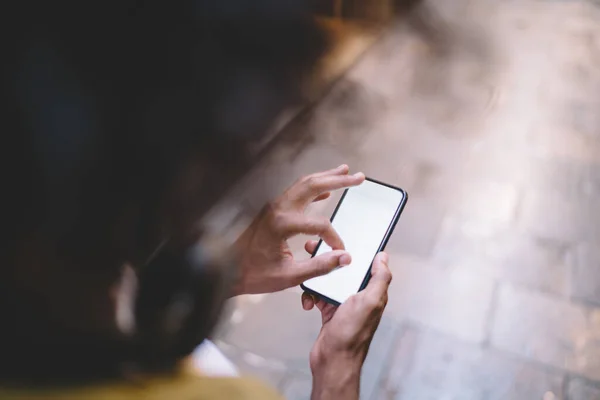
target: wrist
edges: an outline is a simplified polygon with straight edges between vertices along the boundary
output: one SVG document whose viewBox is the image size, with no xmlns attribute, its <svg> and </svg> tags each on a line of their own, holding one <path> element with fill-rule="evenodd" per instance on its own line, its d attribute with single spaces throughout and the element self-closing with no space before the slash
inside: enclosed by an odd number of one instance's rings
<svg viewBox="0 0 600 400">
<path fill-rule="evenodd" d="M 313 378 L 313 387 L 312 400 L 333 400 L 342 399 L 347 400 L 358 399 L 360 379 L 360 375 L 362 367 L 363 359 L 354 355 L 342 353 L 332 354 L 317 354 L 311 351 L 311 367 Z"/>
</svg>

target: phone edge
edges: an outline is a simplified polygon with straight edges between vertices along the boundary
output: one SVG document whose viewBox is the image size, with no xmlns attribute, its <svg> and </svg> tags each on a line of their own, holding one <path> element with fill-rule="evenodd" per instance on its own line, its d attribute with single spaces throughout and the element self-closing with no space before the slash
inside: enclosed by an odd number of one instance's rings
<svg viewBox="0 0 600 400">
<path fill-rule="evenodd" d="M 378 253 L 384 251 L 394 231 L 402 213 L 408 200 L 408 193 L 403 189 L 392 185 L 377 181 L 371 178 L 370 181 L 383 185 L 396 190 L 402 193 L 403 197 L 401 202 L 391 223 L 377 252 Z M 357 293 L 365 289 L 369 282 L 371 277 L 371 272 L 374 259 L 371 263 L 363 281 Z"/>
</svg>

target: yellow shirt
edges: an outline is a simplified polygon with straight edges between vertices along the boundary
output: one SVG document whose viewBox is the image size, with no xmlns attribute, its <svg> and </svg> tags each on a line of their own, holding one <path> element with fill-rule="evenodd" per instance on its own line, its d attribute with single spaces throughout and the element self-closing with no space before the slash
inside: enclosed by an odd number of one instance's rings
<svg viewBox="0 0 600 400">
<path fill-rule="evenodd" d="M 39 399 L 64 400 L 130 400 L 134 399 L 155 400 L 171 399 L 182 400 L 218 400 L 222 399 L 231 400 L 279 400 L 284 399 L 272 389 L 257 381 L 245 378 L 213 378 L 184 374 L 166 378 L 156 378 L 134 382 L 123 382 L 93 386 L 86 386 L 56 389 L 6 389 L 0 388 L 0 399 L 31 400 Z"/>
</svg>

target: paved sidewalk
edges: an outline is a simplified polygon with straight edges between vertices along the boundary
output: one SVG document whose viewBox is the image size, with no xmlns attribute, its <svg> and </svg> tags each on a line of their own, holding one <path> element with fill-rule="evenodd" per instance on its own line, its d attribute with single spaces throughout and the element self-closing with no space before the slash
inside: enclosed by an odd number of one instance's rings
<svg viewBox="0 0 600 400">
<path fill-rule="evenodd" d="M 584 1 L 544 1 L 434 0 L 426 21 L 435 21 L 438 30 L 432 35 L 405 21 L 396 23 L 315 109 L 287 129 L 287 136 L 249 178 L 241 211 L 253 211 L 301 175 L 346 163 L 370 176 L 402 186 L 411 194 L 408 206 L 388 247 L 394 276 L 388 306 L 365 365 L 361 390 L 363 399 L 442 399 L 579 400 L 600 399 L 600 7 Z M 319 329 L 319 315 L 301 310 L 298 288 L 267 296 L 247 296 L 236 299 L 231 313 L 216 341 L 243 371 L 264 378 L 292 399 L 310 398 L 309 351 Z M 329 215 L 336 198 L 314 207 L 311 212 Z M 300 254 L 304 237 L 293 241 Z"/>
</svg>

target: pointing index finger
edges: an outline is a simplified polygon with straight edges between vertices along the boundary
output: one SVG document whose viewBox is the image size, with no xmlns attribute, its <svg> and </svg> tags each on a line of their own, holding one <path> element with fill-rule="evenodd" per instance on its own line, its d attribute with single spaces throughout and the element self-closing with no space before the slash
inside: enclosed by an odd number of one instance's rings
<svg viewBox="0 0 600 400">
<path fill-rule="evenodd" d="M 283 216 L 280 220 L 278 230 L 287 238 L 299 234 L 304 234 L 317 235 L 333 249 L 344 249 L 344 244 L 342 240 L 331 224 L 329 220 L 325 218 L 318 218 L 310 217 L 304 214 L 296 213 L 292 213 Z"/>
<path fill-rule="evenodd" d="M 364 182 L 366 176 L 362 173 L 357 173 L 353 175 L 338 175 L 312 176 L 298 183 L 297 187 L 292 188 L 291 198 L 295 200 L 297 204 L 303 205 L 307 204 L 324 192 L 328 192 L 339 189 L 357 186 Z"/>
<path fill-rule="evenodd" d="M 315 173 L 309 176 L 323 176 L 340 175 L 344 175 L 348 174 L 349 170 L 349 169 L 348 165 L 344 164 L 341 165 L 335 168 L 325 171 Z"/>
</svg>

